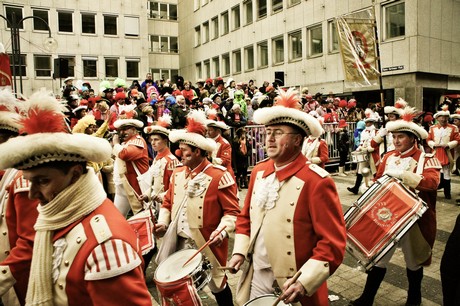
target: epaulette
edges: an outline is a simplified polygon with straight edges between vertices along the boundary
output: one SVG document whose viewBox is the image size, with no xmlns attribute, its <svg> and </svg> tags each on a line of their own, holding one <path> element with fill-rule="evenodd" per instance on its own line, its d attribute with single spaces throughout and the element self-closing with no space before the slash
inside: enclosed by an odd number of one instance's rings
<svg viewBox="0 0 460 306">
<path fill-rule="evenodd" d="M 317 174 L 322 178 L 324 178 L 330 176 L 329 172 L 326 171 L 326 170 L 319 166 L 315 164 L 310 164 L 309 166 L 310 170 L 311 170 Z"/>
<path fill-rule="evenodd" d="M 266 158 L 257 162 L 256 164 L 258 164 L 269 160 L 269 157 Z"/>
<path fill-rule="evenodd" d="M 181 165 L 179 161 L 180 160 L 173 158 L 175 159 L 171 159 L 171 160 L 168 164 L 168 170 L 173 170 L 180 165 Z"/>
<path fill-rule="evenodd" d="M 229 144 L 229 142 L 226 138 L 222 137 L 222 139 L 225 144 Z"/>
<path fill-rule="evenodd" d="M 425 158 L 433 158 L 434 156 L 434 154 L 432 153 L 425 153 Z"/>
<path fill-rule="evenodd" d="M 227 170 L 221 178 L 219 182 L 219 184 L 218 189 L 222 189 L 230 186 L 236 183 L 232 175 L 231 175 Z"/>
<path fill-rule="evenodd" d="M 26 180 L 23 176 L 24 175 L 21 175 L 15 179 L 14 182 L 14 188 L 13 190 L 14 194 L 21 192 L 29 192 L 30 190 L 30 181 Z"/>
<path fill-rule="evenodd" d="M 442 167 L 442 166 L 437 158 L 427 158 L 424 165 L 424 169 L 431 169 L 429 168 L 437 169 L 441 169 Z"/>
<path fill-rule="evenodd" d="M 126 144 L 127 145 L 132 145 L 142 148 L 144 148 L 144 142 L 142 138 L 140 137 L 142 136 L 137 135 L 134 139 L 130 139 Z"/>
<path fill-rule="evenodd" d="M 128 272 L 136 268 L 141 264 L 141 260 L 138 254 L 130 244 L 120 239 L 111 239 L 101 244 L 97 245 L 92 251 L 86 260 L 85 269 L 85 274 L 84 279 L 87 281 L 92 281 L 112 278 Z"/>
<path fill-rule="evenodd" d="M 112 237 L 112 233 L 106 220 L 104 216 L 100 214 L 98 214 L 91 218 L 90 223 L 91 227 L 96 238 L 99 244 L 100 244 L 106 241 Z"/>
</svg>

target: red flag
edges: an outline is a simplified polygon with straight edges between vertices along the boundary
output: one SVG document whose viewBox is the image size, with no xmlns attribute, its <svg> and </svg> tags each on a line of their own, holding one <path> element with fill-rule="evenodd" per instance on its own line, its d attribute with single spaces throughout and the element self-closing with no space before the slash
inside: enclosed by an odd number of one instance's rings
<svg viewBox="0 0 460 306">
<path fill-rule="evenodd" d="M 0 87 L 8 86 L 12 86 L 12 79 L 10 67 L 10 62 L 8 54 L 4 53 L 0 53 Z"/>
</svg>

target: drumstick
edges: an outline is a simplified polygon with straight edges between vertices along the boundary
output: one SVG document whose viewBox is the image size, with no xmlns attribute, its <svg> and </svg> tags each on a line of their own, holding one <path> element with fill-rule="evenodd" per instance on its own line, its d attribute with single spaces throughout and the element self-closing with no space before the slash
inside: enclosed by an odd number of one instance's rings
<svg viewBox="0 0 460 306">
<path fill-rule="evenodd" d="M 217 267 L 217 269 L 222 270 L 228 270 L 234 273 L 238 272 L 237 271 L 234 267 L 223 266 L 221 267 Z"/>
<path fill-rule="evenodd" d="M 293 276 L 292 280 L 293 280 L 291 284 L 294 284 L 300 276 L 302 273 L 303 272 L 299 270 L 299 272 L 298 270 L 294 276 Z M 272 305 L 273 306 L 277 306 L 277 304 L 281 301 L 281 297 L 282 293 L 281 292 L 280 296 L 278 296 L 276 300 Z"/>
<path fill-rule="evenodd" d="M 206 243 L 195 252 L 183 265 L 182 268 L 184 267 L 197 255 L 206 247 L 211 243 L 212 239 L 209 239 Z M 216 236 L 220 234 L 226 227 L 225 225 L 224 227 L 220 229 L 216 235 Z"/>
</svg>

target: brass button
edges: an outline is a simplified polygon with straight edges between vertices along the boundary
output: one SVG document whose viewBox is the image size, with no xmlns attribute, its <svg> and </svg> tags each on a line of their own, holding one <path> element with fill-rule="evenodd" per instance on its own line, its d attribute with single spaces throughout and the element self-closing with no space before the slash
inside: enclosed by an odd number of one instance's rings
<svg viewBox="0 0 460 306">
<path fill-rule="evenodd" d="M 7 270 L 5 269 L 1 271 L 3 272 L 1 273 L 6 274 L 7 272 Z"/>
<path fill-rule="evenodd" d="M 61 288 L 61 291 L 64 287 L 63 284 L 59 284 L 58 286 L 60 290 Z"/>
<path fill-rule="evenodd" d="M 94 220 L 96 221 L 94 222 L 99 222 L 100 221 L 99 216 L 96 216 Z"/>
<path fill-rule="evenodd" d="M 4 230 L 2 234 L 4 235 L 7 235 L 7 232 L 5 231 Z"/>
<path fill-rule="evenodd" d="M 78 237 L 76 240 L 77 244 L 80 244 L 82 239 L 80 238 L 82 237 Z"/>
<path fill-rule="evenodd" d="M 291 219 L 287 219 L 287 222 L 291 222 Z"/>
<path fill-rule="evenodd" d="M 200 196 L 201 200 L 203 197 L 204 196 Z"/>
<path fill-rule="evenodd" d="M 198 219 L 201 219 L 201 216 L 198 216 Z"/>
<path fill-rule="evenodd" d="M 9 255 L 11 253 L 8 251 L 3 252 L 7 255 Z"/>
<path fill-rule="evenodd" d="M 289 239 L 291 238 L 291 235 L 289 235 L 285 236 Z"/>
<path fill-rule="evenodd" d="M 299 189 L 302 187 L 298 186 L 296 188 L 297 190 L 301 190 Z"/>
<path fill-rule="evenodd" d="M 292 206 L 294 206 L 294 202 L 292 202 L 288 203 Z"/>
<path fill-rule="evenodd" d="M 199 206 L 199 209 L 202 209 L 202 206 Z"/>
<path fill-rule="evenodd" d="M 329 263 L 324 263 L 324 267 L 328 267 L 329 265 Z"/>
<path fill-rule="evenodd" d="M 69 265 L 70 264 L 68 260 L 66 260 L 65 259 L 64 264 L 67 268 Z"/>
<path fill-rule="evenodd" d="M 294 268 L 290 268 L 290 271 L 294 271 Z"/>
<path fill-rule="evenodd" d="M 287 255 L 291 255 L 291 252 L 289 251 L 288 250 Z"/>
</svg>

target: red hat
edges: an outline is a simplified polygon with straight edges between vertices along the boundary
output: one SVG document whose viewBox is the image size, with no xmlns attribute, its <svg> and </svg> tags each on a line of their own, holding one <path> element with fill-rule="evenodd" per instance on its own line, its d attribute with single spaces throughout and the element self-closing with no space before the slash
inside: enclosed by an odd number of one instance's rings
<svg viewBox="0 0 460 306">
<path fill-rule="evenodd" d="M 206 83 L 213 83 L 213 79 L 212 78 L 208 78 L 207 80 L 206 78 Z"/>
<path fill-rule="evenodd" d="M 79 105 L 80 106 L 88 106 L 89 102 L 88 104 L 88 100 L 84 99 L 81 99 Z"/>
<path fill-rule="evenodd" d="M 348 125 L 345 119 L 341 119 L 339 122 L 339 123 L 338 127 L 341 128 L 347 127 Z"/>
<path fill-rule="evenodd" d="M 424 120 L 422 120 L 426 123 L 429 123 L 433 121 L 433 116 L 428 114 L 427 113 L 424 117 Z"/>
<path fill-rule="evenodd" d="M 117 92 L 117 94 L 115 96 L 115 100 L 117 100 L 126 99 L 126 94 L 123 92 Z"/>
<path fill-rule="evenodd" d="M 342 108 L 347 107 L 348 104 L 346 100 L 340 100 L 339 104 L 340 105 L 338 106 Z"/>
</svg>

